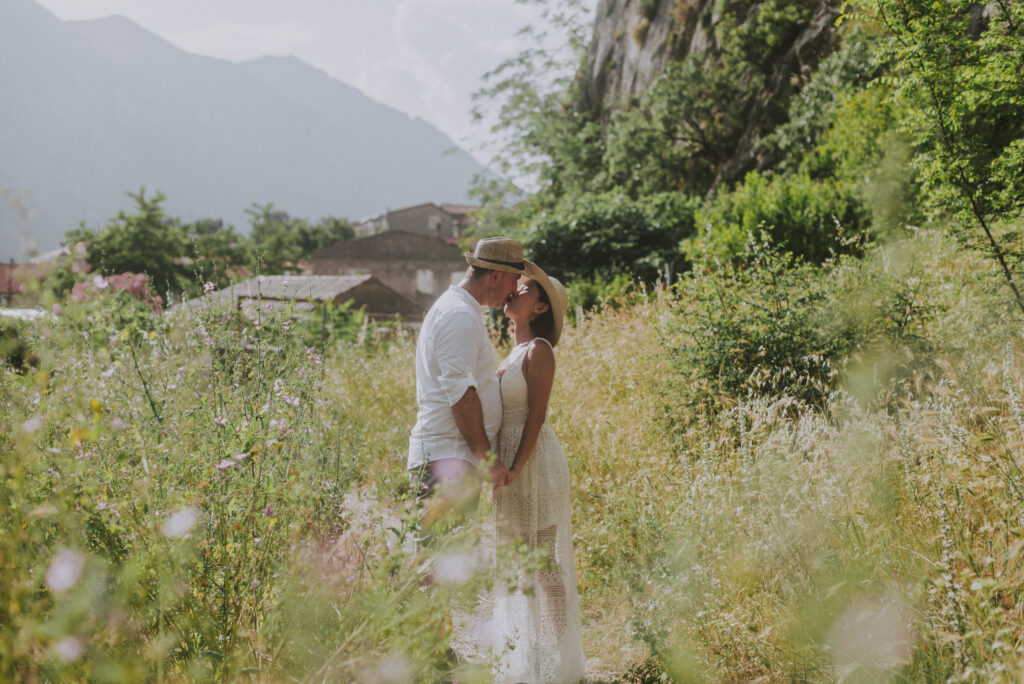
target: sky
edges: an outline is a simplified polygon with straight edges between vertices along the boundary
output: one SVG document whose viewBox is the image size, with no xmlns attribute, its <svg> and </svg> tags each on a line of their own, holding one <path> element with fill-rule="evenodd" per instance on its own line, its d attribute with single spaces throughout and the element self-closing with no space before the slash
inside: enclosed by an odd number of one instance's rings
<svg viewBox="0 0 1024 684">
<path fill-rule="evenodd" d="M 61 19 L 74 20 L 122 15 L 188 52 L 240 62 L 266 55 L 282 56 L 293 55 L 356 88 L 377 101 L 431 123 L 485 164 L 489 156 L 487 126 L 471 123 L 471 94 L 481 86 L 481 75 L 526 46 L 516 34 L 524 26 L 538 20 L 539 12 L 535 6 L 518 4 L 513 0 L 36 0 Z"/>
</svg>

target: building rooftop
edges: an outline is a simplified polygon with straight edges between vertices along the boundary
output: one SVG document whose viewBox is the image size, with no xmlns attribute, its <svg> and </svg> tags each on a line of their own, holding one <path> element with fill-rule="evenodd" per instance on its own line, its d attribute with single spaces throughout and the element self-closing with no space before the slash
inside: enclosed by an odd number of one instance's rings
<svg viewBox="0 0 1024 684">
<path fill-rule="evenodd" d="M 240 299 L 291 300 L 309 300 L 324 301 L 333 300 L 340 296 L 373 279 L 373 275 L 339 276 L 299 275 L 261 276 L 244 281 L 214 292 L 207 296 L 195 298 L 182 303 L 183 308 L 189 309 L 205 305 L 214 306 L 228 305 Z"/>
</svg>

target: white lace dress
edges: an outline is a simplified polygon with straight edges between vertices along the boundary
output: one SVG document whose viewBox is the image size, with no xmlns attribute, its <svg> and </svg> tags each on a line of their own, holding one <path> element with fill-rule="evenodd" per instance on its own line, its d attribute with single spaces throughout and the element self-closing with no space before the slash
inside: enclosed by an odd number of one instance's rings
<svg viewBox="0 0 1024 684">
<path fill-rule="evenodd" d="M 564 452 L 550 426 L 544 423 L 534 451 L 514 482 L 495 493 L 495 512 L 499 563 L 508 563 L 502 553 L 524 541 L 531 549 L 540 548 L 541 563 L 514 563 L 515 568 L 498 567 L 499 578 L 495 585 L 494 629 L 495 682 L 522 683 L 579 682 L 584 672 L 579 606 L 572 545 L 570 487 L 570 476 Z M 546 340 L 539 338 L 515 347 L 503 365 L 501 384 L 503 416 L 496 452 L 499 459 L 509 468 L 513 464 L 527 414 L 527 385 L 522 369 L 523 361 L 531 344 L 546 344 Z M 516 587 L 512 592 L 502 577 L 510 572 Z"/>
</svg>

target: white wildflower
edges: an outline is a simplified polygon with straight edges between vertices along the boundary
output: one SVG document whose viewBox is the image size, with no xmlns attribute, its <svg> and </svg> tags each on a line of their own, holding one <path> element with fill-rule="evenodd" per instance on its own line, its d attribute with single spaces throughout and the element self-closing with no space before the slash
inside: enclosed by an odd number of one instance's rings
<svg viewBox="0 0 1024 684">
<path fill-rule="evenodd" d="M 198 520 L 198 514 L 196 510 L 192 508 L 186 508 L 168 517 L 161 526 L 161 531 L 163 535 L 169 538 L 179 538 L 184 536 L 190 532 Z"/>
<path fill-rule="evenodd" d="M 45 582 L 47 587 L 56 592 L 63 592 L 73 587 L 81 576 L 85 563 L 85 556 L 79 552 L 66 548 L 59 551 L 53 560 L 45 576 Z"/>
<path fill-rule="evenodd" d="M 69 636 L 56 643 L 53 648 L 55 654 L 63 663 L 70 663 L 79 660 L 84 650 L 84 645 L 79 637 Z"/>
</svg>

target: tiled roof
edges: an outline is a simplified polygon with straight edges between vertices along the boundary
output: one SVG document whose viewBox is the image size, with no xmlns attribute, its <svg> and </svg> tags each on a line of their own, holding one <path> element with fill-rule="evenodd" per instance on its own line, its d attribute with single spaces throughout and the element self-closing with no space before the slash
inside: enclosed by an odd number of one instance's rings
<svg viewBox="0 0 1024 684">
<path fill-rule="evenodd" d="M 453 216 L 463 216 L 481 208 L 478 206 L 472 205 L 450 204 L 442 204 L 440 209 Z"/>
<path fill-rule="evenodd" d="M 227 305 L 239 299 L 293 300 L 310 300 L 323 301 L 332 300 L 370 280 L 374 277 L 368 274 L 352 276 L 317 276 L 309 275 L 261 276 L 238 283 L 213 293 L 206 298 L 201 297 L 186 301 L 181 305 L 185 308 L 192 308 L 205 304 L 216 306 Z"/>
</svg>

